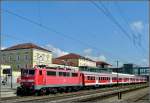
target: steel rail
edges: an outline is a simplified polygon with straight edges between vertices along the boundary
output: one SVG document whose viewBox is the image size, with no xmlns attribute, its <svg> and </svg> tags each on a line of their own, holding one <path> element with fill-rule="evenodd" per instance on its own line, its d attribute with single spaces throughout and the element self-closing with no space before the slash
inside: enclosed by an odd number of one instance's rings
<svg viewBox="0 0 150 103">
<path fill-rule="evenodd" d="M 85 90 L 84 92 L 84 90 L 77 92 L 70 93 L 64 94 L 49 95 L 45 96 L 32 96 L 22 97 L 18 97 L 15 99 L 16 98 L 12 99 L 14 98 L 8 99 L 4 98 L 0 101 L 2 102 L 9 103 L 9 102 L 13 103 L 28 102 L 37 101 L 35 102 L 40 101 L 47 101 L 58 100 L 66 98 L 71 98 L 87 95 L 99 93 L 103 93 L 104 94 L 108 92 L 114 92 L 114 90 L 118 87 L 113 87 L 111 88 L 107 88 L 92 90 Z M 125 90 L 127 88 L 133 89 L 134 88 L 147 86 L 146 84 L 141 86 L 141 84 L 137 84 L 139 85 L 136 85 L 132 86 L 134 85 L 124 86 L 120 87 L 120 89 Z"/>
</svg>

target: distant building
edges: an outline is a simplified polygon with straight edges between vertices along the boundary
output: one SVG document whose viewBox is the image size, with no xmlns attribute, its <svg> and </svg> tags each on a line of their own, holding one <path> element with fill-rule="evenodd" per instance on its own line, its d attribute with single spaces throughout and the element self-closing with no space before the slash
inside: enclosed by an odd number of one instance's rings
<svg viewBox="0 0 150 103">
<path fill-rule="evenodd" d="M 53 58 L 52 60 L 52 64 L 55 64 L 67 66 L 72 66 L 76 67 L 75 63 L 70 61 L 67 61 L 59 59 Z"/>
<path fill-rule="evenodd" d="M 109 66 L 113 66 L 112 65 L 106 62 L 102 61 L 96 61 L 96 67 L 103 68 L 108 68 Z"/>
<path fill-rule="evenodd" d="M 50 65 L 52 62 L 52 55 L 51 51 L 48 50 L 31 43 L 26 43 L 22 44 L 19 44 L 5 49 L 0 51 L 1 52 L 0 54 L 1 60 L 1 64 L 11 65 L 11 68 L 14 70 L 19 70 L 21 68 L 31 68 L 35 66 L 36 65 Z"/>
<path fill-rule="evenodd" d="M 79 66 L 83 66 L 96 67 L 96 62 L 89 58 L 87 58 L 83 56 L 77 54 L 71 53 L 57 58 L 55 59 L 59 60 L 57 59 L 62 60 L 67 64 L 65 65 L 69 65 L 66 63 L 72 63 L 72 65 L 78 67 Z"/>
<path fill-rule="evenodd" d="M 113 72 L 125 73 L 126 74 L 131 74 L 145 76 L 149 76 L 150 68 L 150 67 L 141 67 L 131 63 L 127 64 L 124 64 L 123 67 L 115 68 L 111 68 Z"/>
<path fill-rule="evenodd" d="M 150 71 L 150 67 L 138 67 L 138 74 L 141 75 L 145 76 L 149 76 Z"/>
<path fill-rule="evenodd" d="M 130 63 L 126 64 L 125 65 L 124 63 L 123 68 L 124 73 L 129 74 L 138 74 L 135 72 L 139 72 L 135 70 L 137 69 L 133 69 L 138 67 L 138 66 L 134 64 Z"/>
</svg>

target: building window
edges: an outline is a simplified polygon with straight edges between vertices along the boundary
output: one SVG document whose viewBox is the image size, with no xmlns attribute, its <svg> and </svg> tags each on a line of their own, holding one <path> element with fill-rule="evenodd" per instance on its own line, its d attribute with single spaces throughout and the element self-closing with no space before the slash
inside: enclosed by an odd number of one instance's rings
<svg viewBox="0 0 150 103">
<path fill-rule="evenodd" d="M 49 59 L 49 55 L 46 56 L 46 61 L 50 60 Z"/>
<path fill-rule="evenodd" d="M 9 58 L 10 62 L 12 60 L 12 56 L 10 56 Z"/>
<path fill-rule="evenodd" d="M 4 54 L 3 59 L 4 62 L 6 60 L 6 56 Z"/>
<path fill-rule="evenodd" d="M 28 68 L 28 65 L 26 63 L 25 68 Z"/>
<path fill-rule="evenodd" d="M 39 59 L 39 53 L 37 53 L 37 59 Z"/>
<path fill-rule="evenodd" d="M 25 52 L 25 54 L 28 54 L 28 52 Z"/>
<path fill-rule="evenodd" d="M 28 55 L 25 55 L 25 60 L 28 60 Z"/>
<path fill-rule="evenodd" d="M 18 70 L 20 67 L 18 64 L 17 66 Z"/>
<path fill-rule="evenodd" d="M 17 56 L 17 60 L 19 61 L 20 60 L 20 56 Z"/>
</svg>

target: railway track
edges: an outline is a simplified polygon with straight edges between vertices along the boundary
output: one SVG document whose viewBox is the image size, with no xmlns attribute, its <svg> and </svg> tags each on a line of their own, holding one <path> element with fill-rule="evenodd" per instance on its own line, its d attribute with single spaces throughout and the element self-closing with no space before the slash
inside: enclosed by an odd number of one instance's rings
<svg viewBox="0 0 150 103">
<path fill-rule="evenodd" d="M 121 102 L 123 100 L 129 101 L 127 102 L 129 103 L 136 102 L 145 96 L 145 95 L 140 96 L 140 99 L 138 94 L 138 96 L 136 96 L 133 100 L 132 96 L 130 97 L 125 99 L 124 96 L 126 94 L 134 92 L 133 93 L 136 91 L 143 90 L 143 89 L 147 89 L 148 85 L 147 87 L 142 87 L 132 88 L 128 88 L 122 89 L 115 91 L 106 93 L 106 95 L 104 94 L 100 95 L 102 94 L 98 95 L 94 95 L 90 97 L 82 98 L 76 101 L 76 102 L 80 102 L 78 103 L 83 102 L 92 102 L 101 101 L 105 103 L 105 101 L 109 102 L 107 101 L 111 102 L 109 98 L 114 98 L 111 100 L 115 100 L 115 102 L 113 101 L 112 103 L 118 102 L 118 103 L 127 103 L 125 102 Z M 118 100 L 117 102 L 118 98 L 117 100 L 118 96 L 117 98 L 118 95 L 118 92 L 121 92 L 122 94 L 122 98 L 121 96 L 120 102 Z M 109 99 L 108 101 L 106 100 Z M 114 99 L 115 97 L 116 99 Z"/>
<path fill-rule="evenodd" d="M 107 95 L 114 94 L 118 92 L 118 90 L 120 91 L 124 91 L 131 90 L 136 88 L 140 88 L 148 86 L 145 84 L 141 86 L 141 84 L 138 84 L 136 85 L 122 86 L 118 88 L 118 87 L 105 88 L 93 90 L 82 90 L 77 92 L 62 94 L 49 95 L 45 96 L 32 96 L 18 97 L 6 98 L 2 98 L 1 102 L 4 103 L 11 103 L 9 102 L 13 103 L 28 102 L 49 102 L 47 101 L 55 102 L 57 101 L 58 102 L 71 101 L 69 100 L 73 101 L 78 99 L 78 100 L 82 98 L 82 99 L 85 98 L 89 98 L 91 95 L 92 94 L 95 96 L 99 94 L 100 95 L 101 93 L 101 97 L 103 95 L 104 97 L 107 93 Z"/>
<path fill-rule="evenodd" d="M 149 101 L 148 98 L 148 95 L 150 94 L 146 94 L 144 95 L 143 95 L 140 97 L 136 99 L 134 99 L 134 102 L 137 102 L 145 100 L 145 101 Z M 145 98 L 146 96 L 147 98 Z"/>
</svg>

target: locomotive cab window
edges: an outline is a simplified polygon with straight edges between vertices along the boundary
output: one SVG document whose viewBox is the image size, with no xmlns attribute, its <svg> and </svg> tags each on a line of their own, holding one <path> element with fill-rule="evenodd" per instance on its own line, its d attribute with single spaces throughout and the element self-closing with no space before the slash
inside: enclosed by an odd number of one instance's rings
<svg viewBox="0 0 150 103">
<path fill-rule="evenodd" d="M 29 70 L 29 75 L 34 75 L 35 71 L 36 70 Z"/>
<path fill-rule="evenodd" d="M 56 76 L 56 72 L 52 71 L 47 71 L 47 75 L 50 76 Z"/>
<path fill-rule="evenodd" d="M 21 75 L 34 75 L 35 74 L 35 70 L 23 69 L 21 69 Z"/>
</svg>

